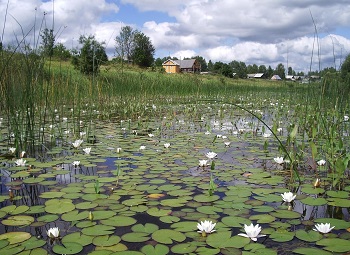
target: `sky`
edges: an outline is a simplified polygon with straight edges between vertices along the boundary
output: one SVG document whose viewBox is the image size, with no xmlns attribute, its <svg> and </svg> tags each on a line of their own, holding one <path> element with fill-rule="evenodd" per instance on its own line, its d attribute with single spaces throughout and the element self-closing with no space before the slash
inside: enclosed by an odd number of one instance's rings
<svg viewBox="0 0 350 255">
<path fill-rule="evenodd" d="M 0 0 L 0 17 L 1 39 L 5 45 L 24 41 L 30 45 L 38 44 L 40 38 L 39 33 L 44 28 L 54 28 L 57 42 L 63 43 L 68 49 L 79 47 L 78 41 L 79 35 L 94 35 L 98 41 L 105 42 L 106 50 L 109 57 L 115 56 L 115 38 L 120 32 L 121 27 L 129 26 L 142 32 L 149 37 L 156 50 L 155 57 L 163 58 L 169 56 L 181 59 L 200 55 L 208 61 L 228 63 L 235 60 L 251 64 L 270 66 L 274 69 L 280 63 L 297 71 L 321 70 L 328 66 L 339 69 L 346 56 L 350 53 L 350 0 L 178 0 L 174 1 L 154 0 Z"/>
</svg>

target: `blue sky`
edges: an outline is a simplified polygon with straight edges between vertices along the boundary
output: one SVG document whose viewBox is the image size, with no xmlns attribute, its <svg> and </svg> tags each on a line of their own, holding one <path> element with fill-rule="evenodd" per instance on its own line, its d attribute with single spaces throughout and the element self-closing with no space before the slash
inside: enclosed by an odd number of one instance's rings
<svg viewBox="0 0 350 255">
<path fill-rule="evenodd" d="M 5 43 L 14 43 L 16 39 L 22 36 L 21 25 L 25 34 L 29 33 L 25 40 L 31 43 L 37 38 L 41 23 L 44 19 L 50 28 L 54 7 L 55 28 L 63 28 L 57 41 L 64 43 L 68 49 L 78 46 L 77 40 L 81 34 L 94 34 L 99 41 L 107 42 L 107 51 L 110 58 L 115 55 L 115 48 L 114 38 L 119 33 L 122 26 L 128 25 L 141 31 L 149 37 L 156 49 L 156 57 L 165 57 L 169 55 L 181 58 L 201 55 L 207 60 L 229 62 L 236 60 L 250 64 L 265 65 L 274 68 L 280 63 L 291 66 L 296 71 L 309 71 L 311 57 L 317 55 L 317 62 L 314 57 L 312 70 L 317 70 L 320 61 L 322 68 L 331 66 L 339 68 L 344 59 L 350 52 L 350 0 L 291 0 L 287 1 L 275 0 L 258 1 L 254 0 L 241 1 L 233 0 L 179 0 L 175 1 L 153 0 L 96 0 L 92 1 L 80 0 L 44 0 L 10 0 L 5 28 L 2 36 Z M 3 29 L 7 1 L 0 1 L 0 25 Z M 318 45 L 314 41 L 315 29 L 310 12 L 315 22 L 319 36 Z"/>
</svg>

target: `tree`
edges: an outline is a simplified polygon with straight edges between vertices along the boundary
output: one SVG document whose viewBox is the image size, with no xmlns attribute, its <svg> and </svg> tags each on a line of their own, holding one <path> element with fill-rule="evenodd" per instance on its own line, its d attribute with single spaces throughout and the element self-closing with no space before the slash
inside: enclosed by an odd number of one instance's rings
<svg viewBox="0 0 350 255">
<path fill-rule="evenodd" d="M 276 68 L 274 72 L 274 74 L 280 75 L 278 76 L 282 79 L 285 79 L 285 68 L 283 64 L 281 63 L 279 63 Z"/>
<path fill-rule="evenodd" d="M 53 55 L 55 39 L 55 37 L 53 33 L 53 29 L 51 29 L 45 28 L 40 35 L 42 39 L 41 44 L 43 55 L 48 57 L 52 57 Z"/>
<path fill-rule="evenodd" d="M 134 36 L 134 44 L 132 53 L 132 57 L 133 63 L 134 63 L 142 67 L 148 67 L 152 65 L 154 61 L 154 57 L 155 49 L 152 44 L 150 38 L 141 32 L 136 32 Z"/>
<path fill-rule="evenodd" d="M 233 77 L 238 77 L 243 79 L 247 77 L 247 68 L 245 63 L 241 61 L 239 62 L 235 60 L 229 63 L 229 64 L 232 68 L 233 73 L 235 73 L 237 74 Z"/>
<path fill-rule="evenodd" d="M 134 40 L 135 35 L 137 31 L 133 30 L 130 26 L 124 26 L 126 27 L 122 27 L 119 36 L 116 36 L 115 40 L 116 44 L 116 45 L 115 49 L 118 56 L 122 61 L 126 60 L 130 62 L 133 54 Z"/>
<path fill-rule="evenodd" d="M 208 65 L 208 71 L 213 71 L 214 67 L 214 65 L 211 60 L 209 60 Z"/>
<path fill-rule="evenodd" d="M 71 55 L 70 51 L 66 49 L 66 48 L 62 43 L 58 43 L 58 44 L 54 46 L 53 51 L 53 55 L 54 57 L 59 59 L 66 60 L 70 58 L 71 56 Z"/>
<path fill-rule="evenodd" d="M 264 73 L 266 76 L 267 69 L 265 65 L 260 65 L 258 69 L 259 74 L 260 73 Z"/>
<path fill-rule="evenodd" d="M 200 63 L 201 67 L 201 71 L 205 72 L 208 71 L 208 66 L 206 60 L 201 56 L 195 56 L 191 58 L 194 59 L 195 59 Z"/>
<path fill-rule="evenodd" d="M 268 79 L 272 77 L 274 73 L 274 70 L 270 67 L 272 66 L 268 66 L 266 73 L 266 76 Z"/>
<path fill-rule="evenodd" d="M 82 35 L 79 39 L 79 43 L 82 47 L 79 52 L 78 50 L 72 51 L 74 55 L 72 59 L 72 63 L 76 69 L 80 70 L 83 74 L 89 74 L 98 73 L 100 65 L 104 62 L 108 61 L 108 57 L 107 57 L 103 43 L 98 42 L 92 34 L 87 37 Z"/>
<path fill-rule="evenodd" d="M 345 78 L 349 77 L 350 69 L 350 53 L 345 59 L 341 66 L 341 71 L 340 69 L 341 78 L 343 79 L 347 79 Z"/>
</svg>

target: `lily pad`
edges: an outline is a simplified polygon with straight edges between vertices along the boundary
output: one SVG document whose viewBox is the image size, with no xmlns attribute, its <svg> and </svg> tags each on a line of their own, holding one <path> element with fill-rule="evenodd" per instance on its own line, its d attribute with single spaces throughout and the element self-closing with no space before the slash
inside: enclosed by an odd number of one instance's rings
<svg viewBox="0 0 350 255">
<path fill-rule="evenodd" d="M 147 245 L 146 245 L 141 248 L 141 252 L 145 253 L 143 254 L 162 255 L 167 255 L 169 253 L 169 249 L 168 246 L 161 244 L 157 244 L 154 246 L 150 244 L 149 244 Z"/>
<path fill-rule="evenodd" d="M 2 224 L 8 226 L 23 226 L 30 225 L 33 221 L 34 223 L 34 218 L 30 216 L 22 215 L 16 215 L 18 216 L 13 216 L 9 217 L 6 219 L 2 220 Z"/>
<path fill-rule="evenodd" d="M 214 248 L 230 248 L 230 247 L 239 249 L 243 247 L 250 242 L 250 239 L 239 236 L 231 236 L 231 231 L 224 231 L 220 232 L 214 233 L 208 235 L 206 239 L 206 243 L 210 246 Z"/>
<path fill-rule="evenodd" d="M 93 239 L 93 244 L 97 246 L 104 247 L 112 246 L 118 244 L 121 240 L 122 239 L 118 236 L 114 236 L 105 235 L 101 236 L 98 236 Z"/>
<path fill-rule="evenodd" d="M 172 244 L 174 241 L 179 242 L 183 242 L 186 238 L 186 236 L 182 233 L 178 231 L 167 229 L 162 229 L 155 231 L 152 235 L 152 239 L 160 243 L 167 244 Z"/>
<path fill-rule="evenodd" d="M 300 229 L 295 232 L 297 238 L 304 241 L 309 242 L 315 242 L 321 239 L 322 237 L 322 236 L 319 232 L 311 230 L 312 231 L 307 232 L 304 230 L 303 230 Z"/>
<path fill-rule="evenodd" d="M 9 241 L 9 244 L 14 244 L 23 242 L 27 240 L 31 237 L 31 234 L 30 234 L 26 232 L 8 232 L 10 233 L 5 233 L 0 235 L 0 240 L 8 239 L 6 240 Z"/>
<path fill-rule="evenodd" d="M 77 254 L 83 250 L 83 246 L 81 244 L 72 242 L 64 242 L 63 245 L 59 245 L 57 244 L 52 247 L 54 248 L 52 248 L 55 253 L 62 254 Z"/>
<path fill-rule="evenodd" d="M 142 232 L 133 232 L 131 233 L 127 233 L 125 234 L 121 237 L 123 241 L 130 242 L 137 242 L 135 243 L 145 242 L 150 239 L 150 237 L 148 233 Z"/>
<path fill-rule="evenodd" d="M 177 244 L 171 247 L 171 251 L 176 254 L 188 254 L 194 252 L 197 248 L 198 247 L 190 243 L 180 243 L 182 244 Z"/>
<path fill-rule="evenodd" d="M 338 238 L 325 238 L 316 242 L 317 245 L 324 246 L 324 249 L 329 251 L 334 252 L 342 253 L 350 251 L 350 240 L 346 240 Z"/>
<path fill-rule="evenodd" d="M 333 253 L 320 249 L 314 248 L 308 248 L 300 247 L 293 250 L 293 253 L 305 255 L 315 255 L 313 254 L 322 255 L 332 255 Z"/>
<path fill-rule="evenodd" d="M 49 213 L 56 214 L 62 214 L 71 211 L 73 211 L 75 208 L 74 204 L 73 204 L 71 199 L 52 199 L 45 202 L 45 211 Z"/>
</svg>

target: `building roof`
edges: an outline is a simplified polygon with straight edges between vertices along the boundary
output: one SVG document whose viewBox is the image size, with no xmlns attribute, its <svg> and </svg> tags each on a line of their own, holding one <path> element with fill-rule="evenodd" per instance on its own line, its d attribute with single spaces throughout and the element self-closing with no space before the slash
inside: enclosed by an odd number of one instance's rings
<svg viewBox="0 0 350 255">
<path fill-rule="evenodd" d="M 278 75 L 273 75 L 271 79 L 274 80 L 281 80 L 280 76 Z"/>
<path fill-rule="evenodd" d="M 180 60 L 173 60 L 169 59 L 164 62 L 163 61 L 163 65 L 164 65 L 169 62 L 169 61 L 173 63 L 173 65 L 179 65 L 181 69 L 184 68 L 192 68 L 196 60 L 196 59 Z"/>
</svg>

